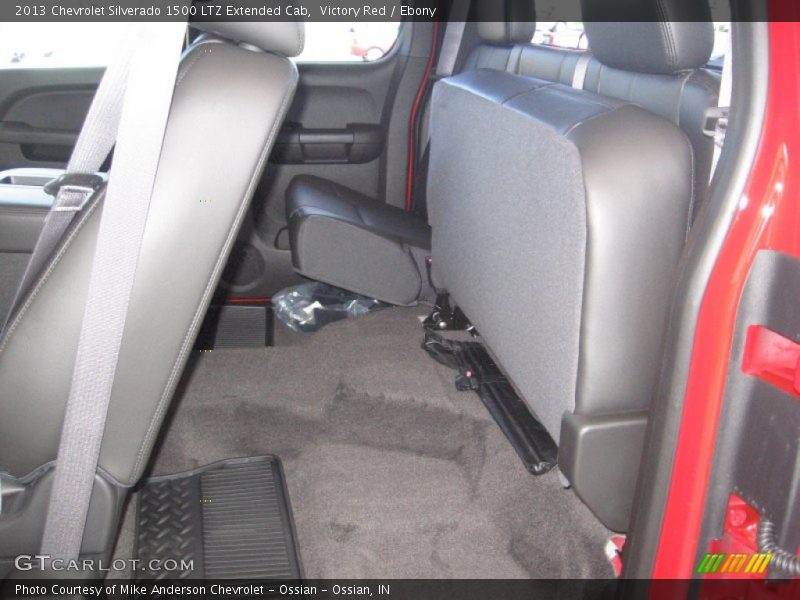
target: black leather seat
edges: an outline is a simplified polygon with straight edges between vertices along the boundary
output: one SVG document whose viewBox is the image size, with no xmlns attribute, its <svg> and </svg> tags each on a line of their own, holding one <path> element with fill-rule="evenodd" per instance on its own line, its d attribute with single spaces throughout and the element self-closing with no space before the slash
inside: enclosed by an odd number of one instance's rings
<svg viewBox="0 0 800 600">
<path fill-rule="evenodd" d="M 558 82 L 489 69 L 471 71 L 438 82 L 433 92 L 428 204 L 432 235 L 433 272 L 437 283 L 465 313 L 529 407 L 559 445 L 559 466 L 581 497 L 608 527 L 623 531 L 627 526 L 649 407 L 660 364 L 662 337 L 676 270 L 691 221 L 696 189 L 707 182 L 699 180 L 692 141 L 680 121 L 679 89 L 708 61 L 713 45 L 713 31 L 707 6 L 688 0 L 658 1 L 669 6 L 670 22 L 585 23 L 596 66 L 587 76 L 586 90 Z M 612 68 L 620 86 L 603 84 L 601 71 Z M 603 1 L 583 0 L 584 14 Z M 643 106 L 662 102 L 673 114 Z M 646 14 L 655 7 L 644 1 L 636 6 Z M 628 91 L 606 96 L 605 88 Z"/>
<path fill-rule="evenodd" d="M 309 176 L 294 178 L 287 192 L 287 219 L 289 226 L 293 265 L 297 271 L 308 277 L 398 305 L 412 304 L 426 293 L 427 283 L 425 258 L 430 252 L 431 231 L 425 219 L 386 204 L 325 179 Z"/>
<path fill-rule="evenodd" d="M 697 203 L 701 202 L 709 178 L 714 146 L 713 139 L 703 133 L 706 110 L 717 105 L 720 83 L 720 75 L 703 68 L 682 69 L 674 72 L 651 72 L 628 70 L 607 64 L 592 56 L 588 63 L 582 89 L 604 96 L 618 99 L 638 105 L 675 123 L 687 134 L 693 148 L 696 175 L 695 196 Z M 571 86 L 577 61 L 586 52 L 528 44 L 516 47 L 509 59 L 508 72 L 546 80 Z M 594 45 L 604 43 L 594 33 Z M 605 43 L 617 45 L 616 40 L 608 39 Z"/>
</svg>

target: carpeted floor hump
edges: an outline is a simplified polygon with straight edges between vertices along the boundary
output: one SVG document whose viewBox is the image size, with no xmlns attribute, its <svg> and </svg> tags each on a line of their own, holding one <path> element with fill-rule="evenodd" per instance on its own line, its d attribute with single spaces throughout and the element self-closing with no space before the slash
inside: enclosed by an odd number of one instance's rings
<svg viewBox="0 0 800 600">
<path fill-rule="evenodd" d="M 278 326 L 276 348 L 221 350 L 195 356 L 187 370 L 153 460 L 152 475 L 175 473 L 227 458 L 272 454 L 282 458 L 306 577 L 358 578 L 607 577 L 612 576 L 602 548 L 609 533 L 570 491 L 562 489 L 555 472 L 533 478 L 526 470 L 475 394 L 454 391 L 451 371 L 437 364 L 421 348 L 420 308 L 394 308 L 328 326 L 314 334 L 294 335 Z"/>
</svg>

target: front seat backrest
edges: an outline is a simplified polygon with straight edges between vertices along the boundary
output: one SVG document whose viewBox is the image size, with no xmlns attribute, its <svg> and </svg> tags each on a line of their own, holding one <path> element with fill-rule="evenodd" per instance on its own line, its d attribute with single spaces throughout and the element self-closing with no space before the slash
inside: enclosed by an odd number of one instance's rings
<svg viewBox="0 0 800 600">
<path fill-rule="evenodd" d="M 259 178 L 295 90 L 298 77 L 295 65 L 287 57 L 301 53 L 304 41 L 302 24 L 294 22 L 196 24 L 220 37 L 204 36 L 185 52 L 178 74 L 119 356 L 98 470 L 115 485 L 130 486 L 141 476 L 168 405 Z M 74 222 L 36 283 L 11 317 L 0 346 L 0 462 L 6 474 L 33 489 L 45 476 L 56 457 L 66 400 L 69 392 L 103 198 L 100 190 Z M 4 543 L 0 542 L 0 557 L 8 556 Z M 0 518 L 0 539 L 4 537 Z"/>
</svg>

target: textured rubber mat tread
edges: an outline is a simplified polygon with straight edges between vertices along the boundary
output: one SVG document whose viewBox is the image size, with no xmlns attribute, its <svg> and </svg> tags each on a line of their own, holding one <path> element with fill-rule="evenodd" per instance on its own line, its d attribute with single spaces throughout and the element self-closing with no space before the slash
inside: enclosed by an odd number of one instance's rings
<svg viewBox="0 0 800 600">
<path fill-rule="evenodd" d="M 232 305 L 213 305 L 209 308 L 206 316 L 202 324 L 195 343 L 195 350 L 205 350 L 229 348 L 245 348 L 271 346 L 273 342 L 274 321 L 272 307 L 267 304 L 254 306 Z"/>
<path fill-rule="evenodd" d="M 265 456 L 222 461 L 187 472 L 148 479 L 139 492 L 136 538 L 136 551 L 142 570 L 138 574 L 140 579 L 189 578 L 230 579 L 296 579 L 302 576 L 291 511 L 282 468 L 278 457 Z M 149 565 L 158 564 L 173 567 L 177 564 L 178 569 L 152 571 Z"/>
</svg>

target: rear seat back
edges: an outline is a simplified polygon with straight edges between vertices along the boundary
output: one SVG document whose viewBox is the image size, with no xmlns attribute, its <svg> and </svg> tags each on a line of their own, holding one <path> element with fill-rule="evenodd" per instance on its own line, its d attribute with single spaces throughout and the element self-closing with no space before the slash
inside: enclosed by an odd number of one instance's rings
<svg viewBox="0 0 800 600">
<path fill-rule="evenodd" d="M 695 198 L 701 198 L 709 177 L 713 153 L 713 139 L 703 134 L 706 109 L 717 105 L 720 81 L 719 76 L 703 68 L 681 70 L 675 73 L 653 73 L 624 70 L 609 66 L 592 57 L 587 67 L 583 88 L 599 95 L 623 100 L 640 106 L 671 121 L 680 127 L 688 136 L 693 148 L 695 168 Z M 509 59 L 506 70 L 513 73 L 564 84 L 571 85 L 577 62 L 587 52 L 529 44 L 515 47 Z"/>
<path fill-rule="evenodd" d="M 491 70 L 476 70 L 437 83 L 432 100 L 432 126 L 429 187 L 428 194 L 436 284 L 446 289 L 466 314 L 540 420 L 557 440 L 563 411 L 572 408 L 577 375 L 586 236 L 586 204 L 579 151 L 563 134 L 569 129 L 571 115 L 587 117 L 604 106 L 576 101 L 573 91 L 542 81 Z"/>
<path fill-rule="evenodd" d="M 638 105 L 673 122 L 683 129 L 692 143 L 695 165 L 695 198 L 701 198 L 709 177 L 713 153 L 713 139 L 703 134 L 706 109 L 717 105 L 720 82 L 720 75 L 701 68 L 677 69 L 658 53 L 653 54 L 650 62 L 637 60 L 641 50 L 635 54 L 617 51 L 617 41 L 620 35 L 630 36 L 630 28 L 648 28 L 650 23 L 624 23 L 626 30 L 623 34 L 617 29 L 608 29 L 608 25 L 588 23 L 588 28 L 592 30 L 592 50 L 596 45 L 605 58 L 605 63 L 591 57 L 582 88 L 603 96 L 619 99 Z M 462 72 L 478 69 L 493 69 L 571 86 L 577 64 L 582 56 L 591 52 L 530 43 L 536 30 L 534 22 L 512 23 L 509 28 L 494 27 L 495 23 L 478 23 L 478 33 L 483 42 L 471 51 L 464 63 Z M 703 47 L 695 46 L 688 50 L 700 51 L 701 61 L 705 60 Z M 693 41 L 685 38 L 684 45 Z"/>
<path fill-rule="evenodd" d="M 673 122 L 684 131 L 692 144 L 695 168 L 695 202 L 701 202 L 709 180 L 714 146 L 713 138 L 703 134 L 706 110 L 717 105 L 721 78 L 705 69 L 692 69 L 672 74 L 652 74 L 624 71 L 608 67 L 593 59 L 588 65 L 584 88 L 604 96 L 619 98 L 638 105 Z"/>
<path fill-rule="evenodd" d="M 720 75 L 704 68 L 696 68 L 674 71 L 666 63 L 656 67 L 656 72 L 636 68 L 636 57 L 615 50 L 617 32 L 613 30 L 603 36 L 595 26 L 593 33 L 593 45 L 606 44 L 599 52 L 612 53 L 611 62 L 622 67 L 611 66 L 591 57 L 587 67 L 583 89 L 605 96 L 636 104 L 677 124 L 687 135 L 692 145 L 695 166 L 694 193 L 697 203 L 701 202 L 710 174 L 714 146 L 713 139 L 703 133 L 706 110 L 717 105 L 720 83 Z M 512 23 L 512 28 L 493 27 L 496 23 L 478 23 L 478 33 L 482 42 L 469 53 L 462 68 L 462 72 L 478 69 L 493 69 L 571 86 L 576 67 L 581 57 L 592 52 L 530 43 L 536 30 L 534 22 Z M 627 23 L 635 27 L 648 27 L 647 23 Z"/>
<path fill-rule="evenodd" d="M 693 145 L 680 126 L 680 101 L 673 98 L 676 114 L 642 108 L 641 103 L 657 104 L 665 90 L 678 90 L 708 59 L 714 38 L 710 23 L 678 22 L 657 24 L 639 36 L 617 33 L 611 50 L 602 30 L 589 23 L 586 28 L 596 59 L 585 86 L 601 93 L 566 86 L 578 56 L 547 51 L 548 61 L 532 61 L 521 48 L 515 68 L 535 64 L 561 83 L 482 68 L 437 83 L 433 96 L 429 204 L 435 276 L 471 320 L 524 399 L 560 445 L 559 462 L 578 493 L 611 529 L 626 528 L 646 417 L 659 366 L 661 342 L 676 267 L 690 222 L 696 181 Z M 629 74 L 617 68 L 619 56 L 633 56 Z M 594 48 L 595 31 L 604 40 Z M 666 36 L 682 42 L 668 46 Z M 614 64 L 610 79 L 602 72 Z"/>
<path fill-rule="evenodd" d="M 692 197 L 692 153 L 686 136 L 673 124 L 634 105 L 552 83 L 489 70 L 479 70 L 459 75 L 437 85 L 434 95 L 430 190 L 433 257 L 437 283 L 445 287 L 470 319 L 555 440 L 559 439 L 562 413 L 581 407 L 609 411 L 646 407 L 658 360 L 659 339 L 670 291 L 671 275 L 685 240 Z"/>
</svg>

